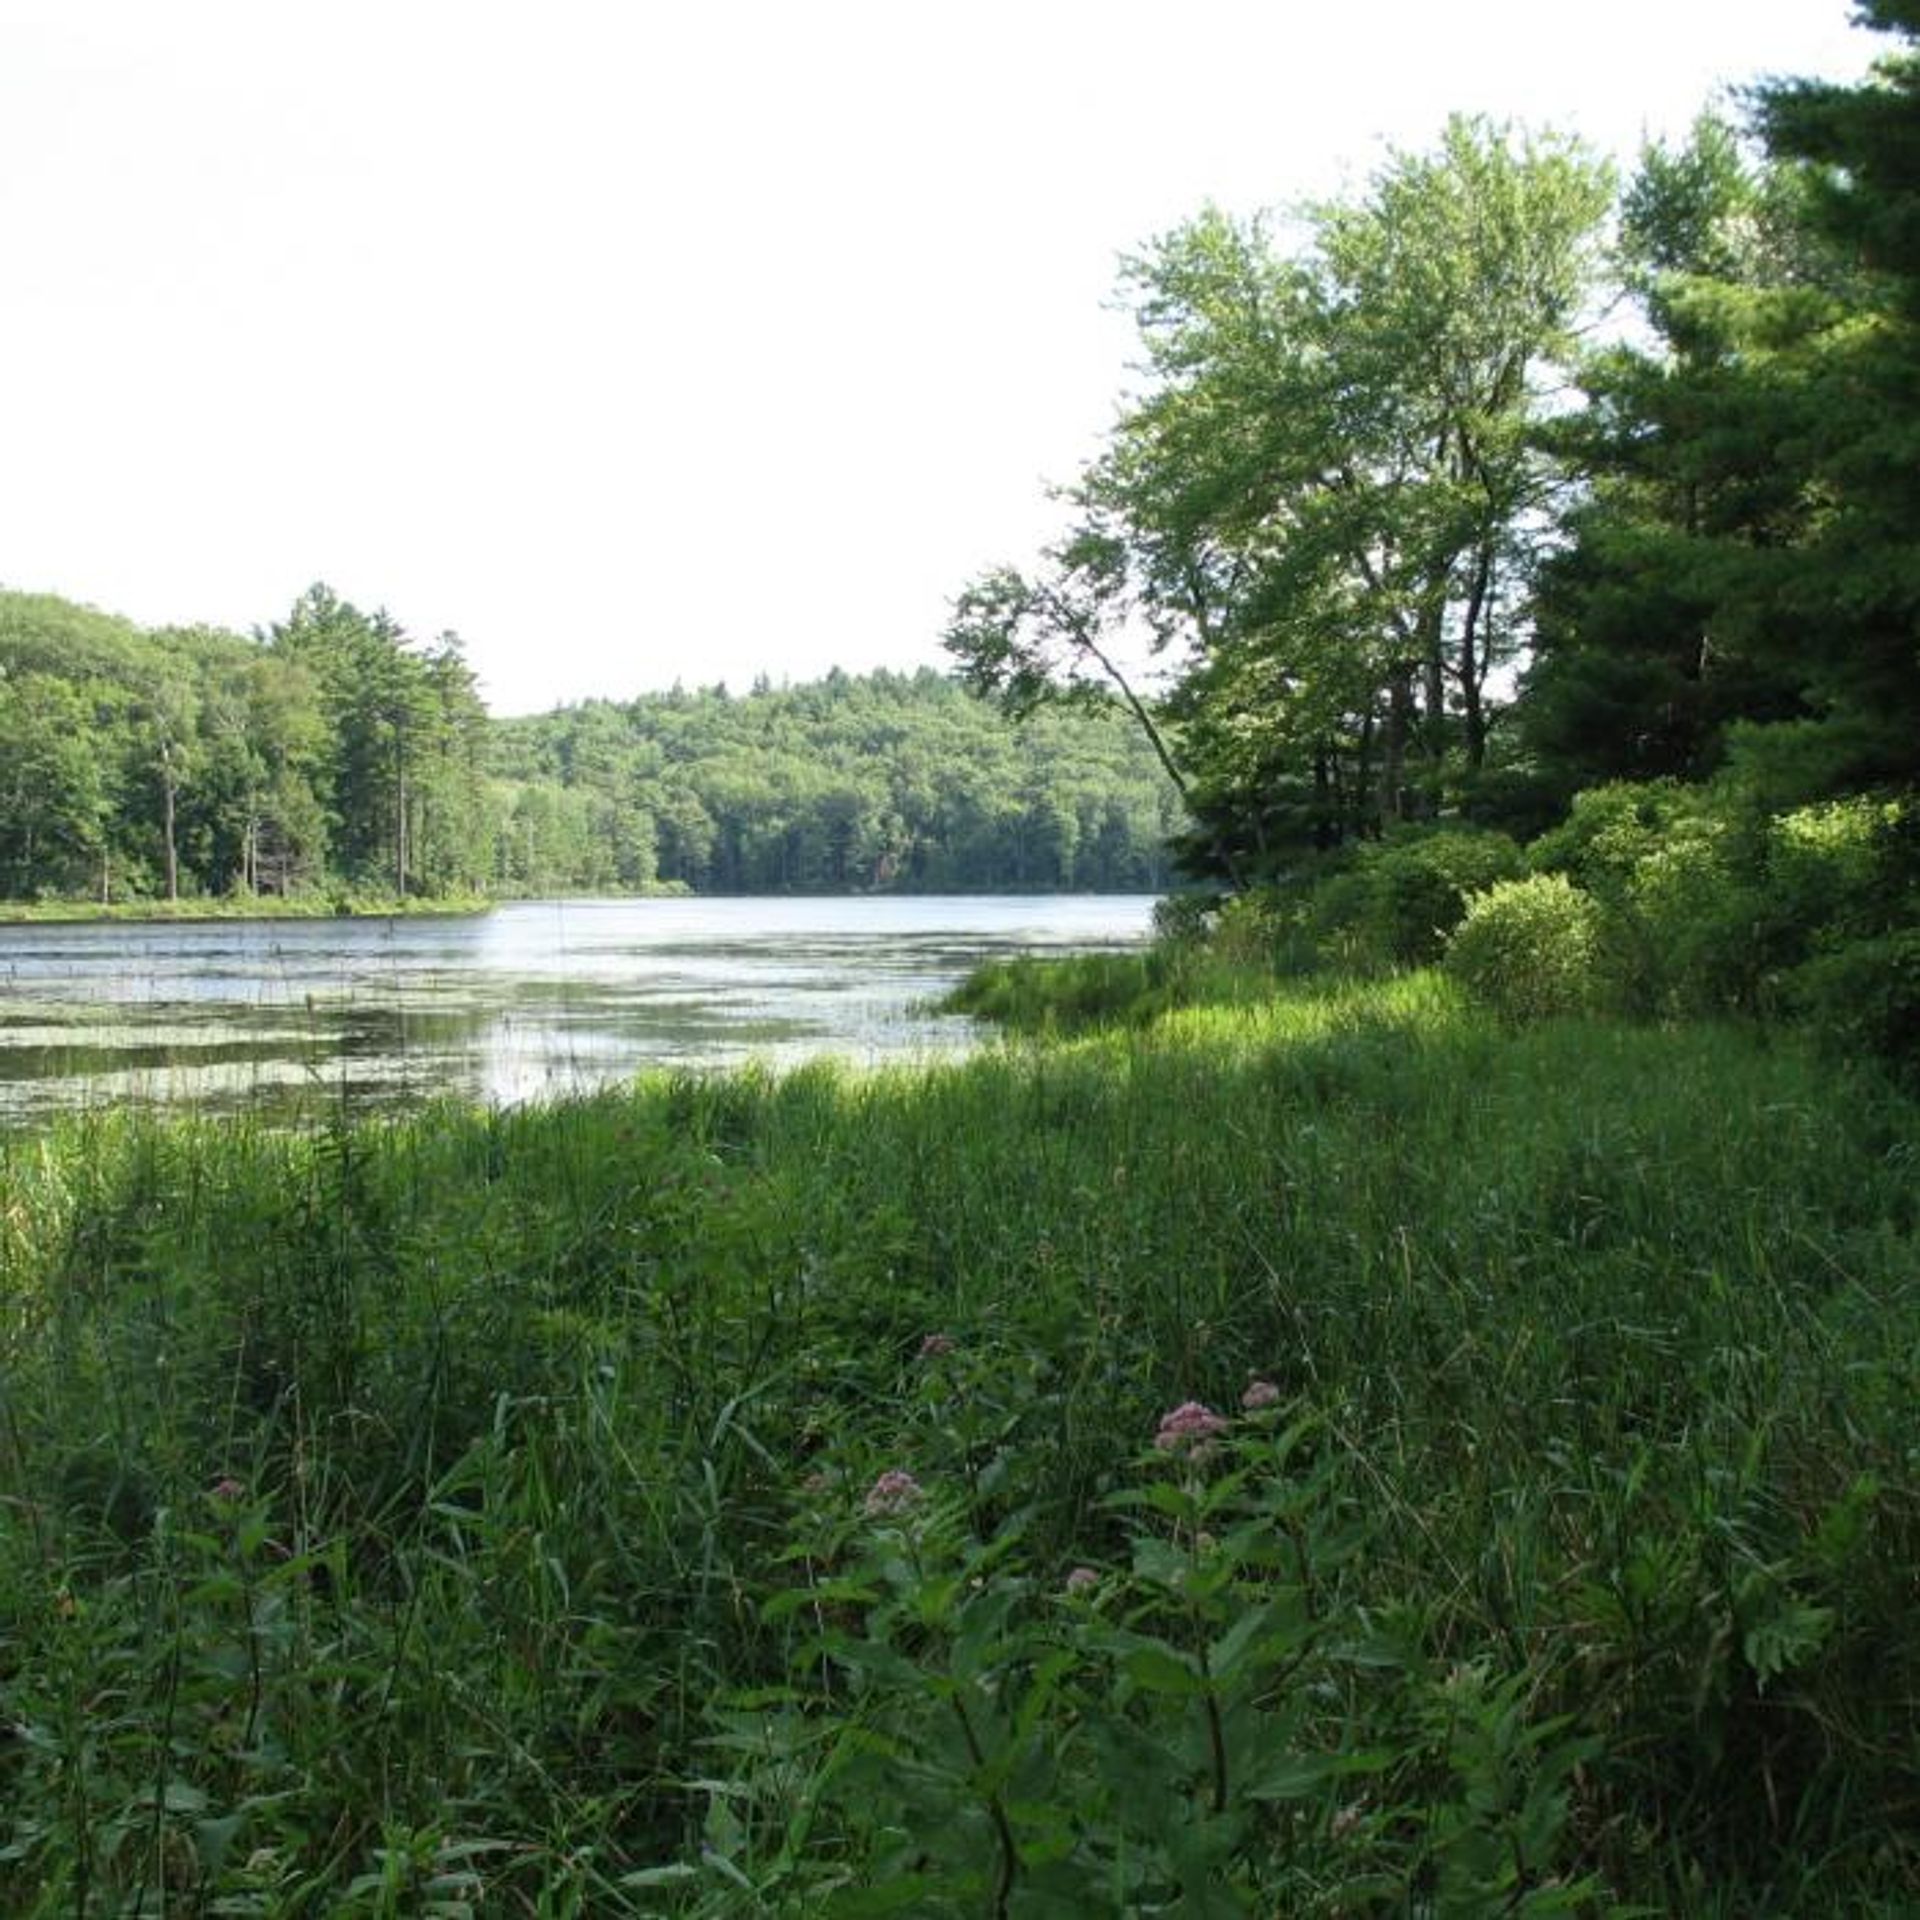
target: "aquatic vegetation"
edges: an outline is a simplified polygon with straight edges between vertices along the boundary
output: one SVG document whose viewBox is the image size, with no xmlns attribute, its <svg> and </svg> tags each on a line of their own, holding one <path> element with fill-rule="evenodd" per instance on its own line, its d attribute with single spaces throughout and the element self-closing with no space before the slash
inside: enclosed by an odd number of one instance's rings
<svg viewBox="0 0 1920 1920">
<path fill-rule="evenodd" d="M 1920 1522 L 1911 1437 L 1920 1111 L 1886 1080 L 1730 1026 L 1656 1029 L 1585 1017 L 1513 1029 L 1420 974 L 1168 1011 L 1150 1025 L 990 1049 L 951 1067 L 665 1075 L 577 1104 L 298 1132 L 98 1114 L 0 1142 L 0 1912 L 827 1912 L 1254 1911 L 1321 1912 L 1886 1911 L 1912 1907 L 1920 1865 L 1908 1836 L 1920 1660 L 1910 1601 Z"/>
</svg>

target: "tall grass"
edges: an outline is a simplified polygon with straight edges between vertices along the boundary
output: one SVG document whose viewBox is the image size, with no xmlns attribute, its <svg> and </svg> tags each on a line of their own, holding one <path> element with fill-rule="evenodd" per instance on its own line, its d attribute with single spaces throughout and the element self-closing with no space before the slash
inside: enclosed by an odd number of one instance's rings
<svg viewBox="0 0 1920 1920">
<path fill-rule="evenodd" d="M 308 1134 L 98 1116 L 0 1146 L 0 1808 L 0 1910 L 8 1913 L 1145 1911 L 1900 1912 L 1920 1902 L 1915 1304 L 1920 1114 L 1885 1084 L 1732 1029 L 1567 1021 L 1509 1033 L 1419 975 L 1192 1011 L 937 1068 L 676 1076 L 565 1107 Z M 1252 1378 L 1277 1391 L 1198 1456 L 1152 1445 L 1166 1410 L 1190 1400 L 1232 1416 Z M 868 1501 L 886 1472 L 912 1476 L 914 1502 Z"/>
</svg>

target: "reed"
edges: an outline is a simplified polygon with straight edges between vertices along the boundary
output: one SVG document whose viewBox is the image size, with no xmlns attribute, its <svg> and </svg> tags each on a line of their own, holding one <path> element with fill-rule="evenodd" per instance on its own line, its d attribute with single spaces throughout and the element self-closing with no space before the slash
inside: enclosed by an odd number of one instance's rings
<svg viewBox="0 0 1920 1920">
<path fill-rule="evenodd" d="M 1912 1911 L 1920 1638 L 1910 1598 L 1920 1527 L 1912 1432 L 1920 1112 L 1885 1082 L 1738 1028 L 1570 1020 L 1505 1031 L 1425 973 L 1373 984 L 1297 986 L 932 1067 L 654 1076 L 627 1093 L 541 1109 L 285 1133 L 236 1123 L 88 1116 L 0 1146 L 0 1910 L 9 1914 L 1085 1912 L 1715 1912 Z M 1190 1402 L 1219 1416 L 1217 1435 L 1154 1444 Z"/>
</svg>

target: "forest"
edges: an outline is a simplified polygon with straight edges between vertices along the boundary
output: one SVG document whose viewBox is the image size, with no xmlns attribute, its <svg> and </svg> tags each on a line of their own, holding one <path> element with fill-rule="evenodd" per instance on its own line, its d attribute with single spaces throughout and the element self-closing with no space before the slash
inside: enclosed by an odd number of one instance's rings
<svg viewBox="0 0 1920 1920">
<path fill-rule="evenodd" d="M 200 628 L 151 631 L 48 595 L 0 594 L 0 898 L 98 901 L 422 901 L 681 888 L 706 892 L 1158 890 L 1168 882 L 1178 799 L 1140 735 L 1109 700 L 1020 731 L 937 673 L 877 673 L 732 694 L 720 686 L 580 704 L 534 718 L 491 719 L 452 633 L 423 645 L 383 611 L 370 615 L 316 584 L 280 623 L 249 637 Z"/>
<path fill-rule="evenodd" d="M 1456 118 L 1430 151 L 1393 154 L 1359 195 L 1269 219 L 1204 210 L 1127 261 L 1121 293 L 1138 326 L 1142 373 L 1104 447 L 1071 489 L 1075 521 L 1037 567 L 984 574 L 959 596 L 947 642 L 967 683 L 1021 713 L 1096 687 L 1122 700 L 1151 735 L 1191 814 L 1182 860 L 1248 900 L 1269 887 L 1288 915 L 1372 925 L 1376 958 L 1430 960 L 1474 893 L 1530 881 L 1491 910 L 1476 938 L 1507 980 L 1547 973 L 1600 940 L 1613 951 L 1612 992 L 1644 1007 L 1853 1010 L 1860 1038 L 1910 1052 L 1920 1018 L 1920 295 L 1920 193 L 1913 174 L 1920 13 L 1905 0 L 1862 10 L 1900 45 L 1867 85 L 1774 81 L 1643 156 L 1624 181 L 1571 140 Z M 1377 896 L 1420 868 L 1404 927 Z"/>
<path fill-rule="evenodd" d="M 1179 869 L 1229 889 L 1310 883 L 1409 837 L 1480 832 L 1516 845 L 1637 821 L 1647 860 L 1615 862 L 1620 887 L 1685 894 L 1698 919 L 1733 922 L 1815 843 L 1872 885 L 1834 879 L 1802 932 L 1829 945 L 1893 940 L 1880 960 L 1910 977 L 1920 665 L 1916 658 L 1920 268 L 1912 208 L 1909 52 L 1865 88 L 1778 82 L 1644 155 L 1624 181 L 1571 139 L 1456 118 L 1429 151 L 1395 153 L 1346 200 L 1246 218 L 1211 208 L 1145 244 L 1121 272 L 1142 361 L 1104 446 L 1067 491 L 1073 521 L 1036 566 L 988 572 L 958 592 L 946 638 L 958 687 L 928 672 L 661 694 L 494 721 L 451 633 L 425 643 L 320 585 L 248 638 L 201 629 L 152 631 L 45 596 L 0 597 L 0 889 L 15 900 L 374 895 L 396 900 L 565 891 L 1162 888 Z M 960 685 L 1028 722 L 1023 732 L 959 697 Z M 1874 20 L 1909 37 L 1911 7 L 1885 4 Z"/>
</svg>

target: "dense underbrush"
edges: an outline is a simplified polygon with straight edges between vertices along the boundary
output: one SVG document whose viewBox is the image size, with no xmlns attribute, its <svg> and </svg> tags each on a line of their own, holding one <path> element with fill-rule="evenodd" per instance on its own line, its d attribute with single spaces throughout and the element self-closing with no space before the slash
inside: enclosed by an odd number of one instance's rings
<svg viewBox="0 0 1920 1920">
<path fill-rule="evenodd" d="M 302 1134 L 100 1117 L 0 1148 L 0 1912 L 41 1915 L 157 1913 L 1897 1913 L 1920 1902 L 1915 1375 L 1920 1113 L 1884 1080 L 1735 1028 L 1563 1019 L 1512 1030 L 1431 973 L 1216 1006 L 938 1069 L 676 1077 L 576 1106 Z"/>
</svg>

